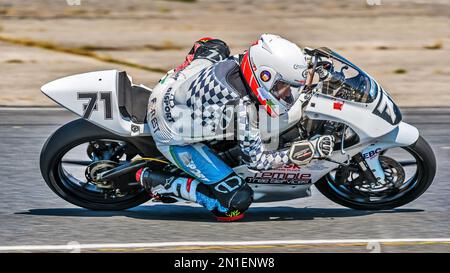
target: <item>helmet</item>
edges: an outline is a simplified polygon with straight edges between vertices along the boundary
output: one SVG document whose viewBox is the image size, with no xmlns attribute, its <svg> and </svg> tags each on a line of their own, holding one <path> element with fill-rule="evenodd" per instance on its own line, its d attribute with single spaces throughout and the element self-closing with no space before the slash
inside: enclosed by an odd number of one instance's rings
<svg viewBox="0 0 450 273">
<path fill-rule="evenodd" d="M 264 106 L 269 115 L 273 117 L 288 111 L 300 94 L 300 89 L 305 83 L 305 73 L 303 73 L 307 67 L 305 57 L 301 49 L 295 44 L 279 36 L 270 34 L 263 34 L 245 53 L 240 66 L 241 72 L 252 92 L 260 104 Z"/>
</svg>

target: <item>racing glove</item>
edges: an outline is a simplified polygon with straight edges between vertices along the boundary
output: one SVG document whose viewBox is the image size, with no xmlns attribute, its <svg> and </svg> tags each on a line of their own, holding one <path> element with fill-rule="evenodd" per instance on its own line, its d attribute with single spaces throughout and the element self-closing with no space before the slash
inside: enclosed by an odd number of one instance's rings
<svg viewBox="0 0 450 273">
<path fill-rule="evenodd" d="M 295 142 L 291 146 L 289 154 L 289 159 L 297 165 L 305 165 L 309 163 L 313 158 L 321 159 L 326 158 L 330 156 L 333 150 L 335 140 L 333 135 L 325 135 L 323 136 L 319 136 L 310 140 L 306 140 Z"/>
<path fill-rule="evenodd" d="M 326 158 L 330 156 L 333 150 L 335 140 L 333 135 L 325 135 L 321 136 L 314 140 L 312 141 L 315 141 L 315 147 L 316 155 L 320 158 Z"/>
</svg>

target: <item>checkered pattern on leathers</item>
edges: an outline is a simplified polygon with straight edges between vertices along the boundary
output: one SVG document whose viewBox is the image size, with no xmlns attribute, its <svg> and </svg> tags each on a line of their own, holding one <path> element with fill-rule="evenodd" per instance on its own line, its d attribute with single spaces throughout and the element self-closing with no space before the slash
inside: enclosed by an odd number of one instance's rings
<svg viewBox="0 0 450 273">
<path fill-rule="evenodd" d="M 276 151 L 265 151 L 265 148 L 260 137 L 259 128 L 252 126 L 249 114 L 251 110 L 248 100 L 244 99 L 239 106 L 239 120 L 238 124 L 239 128 L 239 134 L 238 138 L 241 149 L 251 160 L 248 164 L 249 168 L 264 170 L 272 169 L 281 167 L 286 164 L 290 163 L 289 155 L 289 149 L 285 149 Z"/>
<path fill-rule="evenodd" d="M 214 69 L 215 65 L 209 67 L 202 70 L 197 77 L 191 84 L 188 90 L 190 92 L 190 96 L 187 101 L 187 106 L 192 108 L 191 118 L 194 120 L 201 118 L 201 125 L 207 130 L 215 131 L 217 126 L 221 120 L 220 121 L 223 106 L 228 102 L 239 98 L 239 94 L 227 88 L 216 78 Z"/>
</svg>

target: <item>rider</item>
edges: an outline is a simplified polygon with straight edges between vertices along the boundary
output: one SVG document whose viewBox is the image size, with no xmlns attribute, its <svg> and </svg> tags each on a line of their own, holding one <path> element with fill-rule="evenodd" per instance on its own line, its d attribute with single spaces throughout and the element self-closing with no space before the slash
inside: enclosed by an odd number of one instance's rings
<svg viewBox="0 0 450 273">
<path fill-rule="evenodd" d="M 302 110 L 302 100 L 298 99 L 302 88 L 305 84 L 305 74 L 307 67 L 305 56 L 300 48 L 293 43 L 276 35 L 264 34 L 242 54 L 231 56 L 227 44 L 220 40 L 207 37 L 195 42 L 184 63 L 167 74 L 154 88 L 149 100 L 149 108 L 147 118 L 152 135 L 160 152 L 175 165 L 191 177 L 170 176 L 148 168 L 140 169 L 136 174 L 136 178 L 150 193 L 155 198 L 173 196 L 199 203 L 223 221 L 232 221 L 240 219 L 253 201 L 253 192 L 250 186 L 244 181 L 204 143 L 220 136 L 225 137 L 236 136 L 235 130 L 231 129 L 236 121 L 238 128 L 237 138 L 244 156 L 243 158 L 249 168 L 258 170 L 278 168 L 291 163 L 302 165 L 313 157 L 321 158 L 331 155 L 334 140 L 332 136 L 317 136 L 313 139 L 297 142 L 290 147 L 272 151 L 265 142 L 272 134 L 261 133 L 261 112 L 278 121 L 276 135 L 300 121 Z M 228 110 L 231 106 L 237 120 L 231 119 Z"/>
</svg>

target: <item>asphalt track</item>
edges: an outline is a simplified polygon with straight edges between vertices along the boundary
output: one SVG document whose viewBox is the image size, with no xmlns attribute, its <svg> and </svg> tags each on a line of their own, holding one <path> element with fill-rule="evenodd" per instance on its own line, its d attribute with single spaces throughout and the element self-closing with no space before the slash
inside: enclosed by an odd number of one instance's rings
<svg viewBox="0 0 450 273">
<path fill-rule="evenodd" d="M 3 155 L 0 164 L 0 252 L 61 251 L 102 252 L 106 251 L 149 252 L 173 251 L 178 252 L 374 252 L 450 252 L 450 164 L 450 108 L 411 108 L 403 109 L 405 121 L 417 126 L 422 134 L 431 144 L 438 160 L 438 171 L 434 182 L 425 194 L 415 201 L 398 209 L 378 212 L 351 210 L 333 203 L 322 196 L 314 188 L 312 197 L 284 202 L 258 204 L 251 207 L 243 221 L 231 223 L 217 223 L 204 209 L 194 204 L 184 203 L 171 204 L 149 203 L 125 211 L 113 212 L 91 211 L 73 206 L 55 195 L 45 184 L 40 174 L 38 162 L 40 150 L 47 137 L 62 124 L 77 117 L 66 111 L 46 109 L 0 108 L 0 151 Z"/>
</svg>

